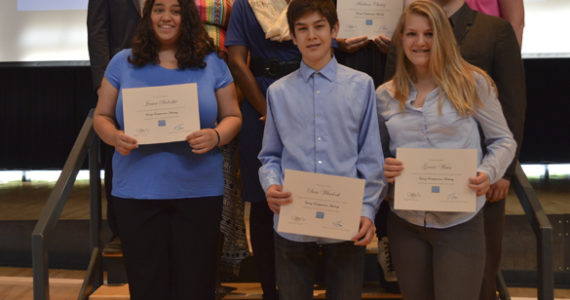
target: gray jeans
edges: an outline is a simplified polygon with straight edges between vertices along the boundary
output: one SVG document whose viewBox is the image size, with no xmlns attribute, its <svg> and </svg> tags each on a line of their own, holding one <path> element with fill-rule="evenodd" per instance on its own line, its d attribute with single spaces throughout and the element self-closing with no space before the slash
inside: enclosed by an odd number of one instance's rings
<svg viewBox="0 0 570 300">
<path fill-rule="evenodd" d="M 470 300 L 478 300 L 482 281 L 485 262 L 485 249 L 484 222 L 482 212 L 478 213 L 474 218 L 464 223 L 449 228 L 441 229 L 428 228 L 414 225 L 400 218 L 391 211 L 388 217 L 388 233 L 393 261 L 403 296 L 407 300 L 428 300 L 432 299 L 443 300 Z"/>
</svg>

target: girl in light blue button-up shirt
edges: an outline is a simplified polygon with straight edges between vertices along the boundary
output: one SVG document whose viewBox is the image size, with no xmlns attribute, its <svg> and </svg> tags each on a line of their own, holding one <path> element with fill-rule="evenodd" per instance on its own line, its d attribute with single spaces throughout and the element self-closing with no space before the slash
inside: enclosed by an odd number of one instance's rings
<svg viewBox="0 0 570 300">
<path fill-rule="evenodd" d="M 417 1 L 406 8 L 395 31 L 393 39 L 397 52 L 396 72 L 394 78 L 377 89 L 377 108 L 385 156 L 384 173 L 388 183 L 393 183 L 405 167 L 406 163 L 395 158 L 397 148 L 423 148 L 476 149 L 478 153 L 477 175 L 470 179 L 469 186 L 477 195 L 476 212 L 443 212 L 400 210 L 392 209 L 392 214 L 388 218 L 388 230 L 393 258 L 404 299 L 478 299 L 483 273 L 485 250 L 483 220 L 479 212 L 485 203 L 485 194 L 492 183 L 500 179 L 514 157 L 516 144 L 504 118 L 492 79 L 480 69 L 462 59 L 445 12 L 436 4 L 426 1 Z M 483 154 L 480 137 L 483 137 L 487 152 Z"/>
</svg>

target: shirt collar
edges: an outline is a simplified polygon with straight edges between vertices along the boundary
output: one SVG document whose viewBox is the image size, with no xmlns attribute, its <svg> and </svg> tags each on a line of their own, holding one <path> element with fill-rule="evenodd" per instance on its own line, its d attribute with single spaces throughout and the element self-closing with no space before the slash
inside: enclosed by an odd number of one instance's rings
<svg viewBox="0 0 570 300">
<path fill-rule="evenodd" d="M 299 70 L 300 74 L 305 81 L 306 81 L 315 73 L 320 73 L 322 76 L 330 81 L 333 81 L 337 71 L 338 65 L 336 58 L 333 56 L 331 60 L 319 71 L 314 70 L 308 66 L 302 61 L 301 61 Z"/>
<path fill-rule="evenodd" d="M 409 84 L 409 93 L 405 103 L 411 106 L 413 106 L 412 102 L 416 100 L 417 96 L 417 91 L 414 84 L 410 83 Z M 426 97 L 426 101 L 434 94 L 438 94 L 440 90 L 440 88 L 438 85 L 434 90 L 430 91 Z"/>
</svg>

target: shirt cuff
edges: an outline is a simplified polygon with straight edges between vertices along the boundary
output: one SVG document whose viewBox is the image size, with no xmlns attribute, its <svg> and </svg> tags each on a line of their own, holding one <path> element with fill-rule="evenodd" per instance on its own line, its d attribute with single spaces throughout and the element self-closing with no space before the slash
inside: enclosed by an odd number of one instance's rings
<svg viewBox="0 0 570 300">
<path fill-rule="evenodd" d="M 375 213 L 376 213 L 374 207 L 370 206 L 372 205 L 366 204 L 364 203 L 362 208 L 361 215 L 361 216 L 369 218 L 372 222 L 374 225 Z"/>
<path fill-rule="evenodd" d="M 260 184 L 261 184 L 264 191 L 266 192 L 268 188 L 272 185 L 282 185 L 281 175 L 279 174 L 275 174 L 278 173 L 274 170 L 264 170 L 262 173 L 260 170 L 259 174 Z"/>
</svg>

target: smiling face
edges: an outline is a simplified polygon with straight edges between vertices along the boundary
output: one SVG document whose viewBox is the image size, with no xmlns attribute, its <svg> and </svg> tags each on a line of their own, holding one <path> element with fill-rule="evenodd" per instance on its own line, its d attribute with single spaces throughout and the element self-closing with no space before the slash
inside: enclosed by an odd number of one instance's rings
<svg viewBox="0 0 570 300">
<path fill-rule="evenodd" d="M 156 0 L 153 5 L 150 17 L 154 33 L 157 39 L 160 43 L 162 47 L 166 47 L 175 45 L 180 35 L 181 14 L 180 13 L 181 9 L 178 0 Z"/>
<path fill-rule="evenodd" d="M 298 47 L 302 55 L 303 62 L 313 69 L 318 71 L 324 67 L 330 60 L 332 56 L 332 39 L 337 37 L 338 29 L 338 22 L 332 28 L 326 18 L 316 11 L 314 12 L 308 13 L 295 21 L 294 26 L 294 33 L 292 36 L 293 41 Z"/>
<path fill-rule="evenodd" d="M 433 40 L 433 29 L 427 17 L 413 13 L 406 16 L 405 24 L 401 39 L 402 39 L 402 45 L 406 58 L 413 64 L 415 71 L 426 71 L 429 67 L 430 58 Z"/>
</svg>

